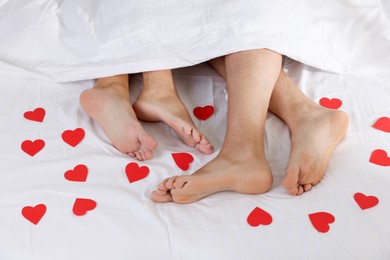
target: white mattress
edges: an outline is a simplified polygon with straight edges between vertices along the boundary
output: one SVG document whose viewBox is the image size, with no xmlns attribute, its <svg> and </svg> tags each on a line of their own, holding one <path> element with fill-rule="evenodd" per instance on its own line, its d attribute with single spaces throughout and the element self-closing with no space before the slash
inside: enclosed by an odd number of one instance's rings
<svg viewBox="0 0 390 260">
<path fill-rule="evenodd" d="M 374 0 L 318 1 L 263 1 L 203 0 L 192 3 L 180 1 L 79 1 L 75 3 L 58 0 L 11 1 L 3 0 L 0 4 L 0 140 L 0 260 L 169 259 L 176 260 L 229 259 L 390 259 L 390 137 L 389 128 L 390 106 L 390 30 L 388 2 Z M 224 80 L 203 61 L 226 53 L 260 47 L 268 47 L 297 60 L 286 59 L 285 69 L 307 96 L 320 103 L 327 99 L 337 102 L 350 117 L 350 126 L 344 139 L 335 151 L 323 180 L 309 192 L 297 197 L 289 196 L 281 184 L 289 155 L 290 137 L 288 128 L 279 118 L 270 113 L 267 118 L 265 141 L 266 154 L 274 176 L 273 188 L 264 195 L 247 195 L 230 192 L 220 192 L 188 205 L 154 203 L 149 195 L 164 178 L 175 175 L 190 174 L 215 157 L 221 147 L 226 128 L 227 98 Z M 180 94 L 189 111 L 210 105 L 214 107 L 214 114 L 204 121 L 192 114 L 194 122 L 211 140 L 217 151 L 211 155 L 205 155 L 187 146 L 163 123 L 143 123 L 144 128 L 160 143 L 151 161 L 139 162 L 114 149 L 101 128 L 84 113 L 79 104 L 79 95 L 84 89 L 93 87 L 95 77 L 163 68 L 190 67 L 174 70 L 174 78 Z M 189 153 L 194 159 L 186 171 L 179 167 L 172 156 L 178 153 Z M 133 99 L 142 87 L 142 76 L 136 73 L 131 80 Z M 135 163 L 143 169 L 135 176 L 126 173 L 126 167 Z"/>
</svg>

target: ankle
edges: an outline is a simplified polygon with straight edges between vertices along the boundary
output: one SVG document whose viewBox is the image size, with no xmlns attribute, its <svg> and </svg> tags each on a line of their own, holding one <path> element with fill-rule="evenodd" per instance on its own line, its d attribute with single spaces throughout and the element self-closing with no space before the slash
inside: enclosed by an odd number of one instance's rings
<svg viewBox="0 0 390 260">
<path fill-rule="evenodd" d="M 154 91 L 169 90 L 171 91 L 175 89 L 175 87 L 172 75 L 170 70 L 162 70 L 160 71 L 155 71 L 147 72 L 143 73 L 144 88 L 151 91 L 156 90 Z"/>
<path fill-rule="evenodd" d="M 129 91 L 129 85 L 127 84 L 115 82 L 107 84 L 97 84 L 90 90 L 100 90 L 107 91 L 107 93 L 118 94 L 122 95 L 124 94 L 128 95 Z"/>
<path fill-rule="evenodd" d="M 239 163 L 240 162 L 246 162 L 249 160 L 266 160 L 265 158 L 265 154 L 264 149 L 262 145 L 257 145 L 257 146 L 252 144 L 248 145 L 243 145 L 242 143 L 239 145 L 223 145 L 219 154 L 218 153 L 218 157 L 221 157 L 233 162 Z"/>
<path fill-rule="evenodd" d="M 325 113 L 326 112 L 324 108 L 317 105 L 307 104 L 301 104 L 295 106 L 288 110 L 284 115 L 283 119 L 289 127 L 291 129 L 296 127 L 304 123 L 309 120 L 312 120 L 319 117 Z"/>
</svg>

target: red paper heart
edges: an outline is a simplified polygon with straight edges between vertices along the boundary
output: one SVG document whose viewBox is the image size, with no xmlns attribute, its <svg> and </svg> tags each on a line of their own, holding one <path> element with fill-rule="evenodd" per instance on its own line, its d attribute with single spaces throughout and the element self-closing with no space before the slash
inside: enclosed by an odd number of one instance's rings
<svg viewBox="0 0 390 260">
<path fill-rule="evenodd" d="M 22 215 L 28 220 L 35 225 L 39 223 L 39 222 L 46 212 L 46 206 L 43 204 L 39 204 L 35 206 L 27 206 L 22 209 Z"/>
<path fill-rule="evenodd" d="M 386 117 L 382 117 L 378 119 L 373 125 L 374 128 L 382 131 L 390 133 L 390 118 Z"/>
<path fill-rule="evenodd" d="M 335 221 L 335 219 L 333 215 L 329 213 L 325 212 L 319 212 L 315 213 L 309 214 L 309 217 L 311 222 L 314 227 L 318 232 L 325 233 L 329 231 L 330 227 L 329 225 Z"/>
<path fill-rule="evenodd" d="M 359 192 L 354 194 L 354 198 L 356 202 L 362 210 L 363 210 L 376 206 L 379 202 L 378 198 L 374 196 L 367 196 L 364 194 Z"/>
<path fill-rule="evenodd" d="M 201 120 L 205 120 L 209 118 L 214 112 L 214 107 L 209 105 L 202 107 L 197 107 L 193 109 L 193 113 L 197 118 Z"/>
<path fill-rule="evenodd" d="M 190 163 L 192 163 L 194 159 L 192 155 L 188 153 L 172 153 L 172 156 L 177 166 L 184 171 L 188 170 L 189 168 Z"/>
<path fill-rule="evenodd" d="M 258 207 L 257 207 L 252 210 L 252 212 L 248 215 L 247 220 L 248 224 L 254 227 L 256 227 L 260 225 L 268 225 L 272 223 L 272 217 L 269 213 Z"/>
<path fill-rule="evenodd" d="M 75 166 L 73 170 L 70 170 L 66 171 L 64 175 L 65 179 L 70 180 L 68 181 L 84 182 L 86 181 L 88 173 L 88 169 L 85 165 L 81 164 L 80 164 L 76 166 Z"/>
<path fill-rule="evenodd" d="M 76 128 L 75 130 L 67 130 L 62 133 L 62 137 L 63 141 L 70 145 L 70 146 L 74 147 L 78 145 L 81 142 L 85 135 L 85 133 L 84 129 L 80 128 Z"/>
<path fill-rule="evenodd" d="M 31 140 L 27 140 L 23 141 L 21 145 L 21 149 L 26 153 L 33 157 L 35 155 L 44 148 L 45 144 L 45 143 L 43 140 L 39 139 L 32 141 Z"/>
<path fill-rule="evenodd" d="M 144 178 L 148 175 L 149 171 L 149 168 L 146 166 L 142 166 L 140 167 L 137 163 L 133 162 L 128 164 L 127 163 L 126 169 L 125 169 L 128 180 L 131 183 L 140 180 Z"/>
<path fill-rule="evenodd" d="M 332 109 L 337 109 L 342 106 L 342 101 L 340 99 L 334 98 L 330 99 L 325 97 L 323 98 L 321 98 L 319 103 L 324 107 Z"/>
<path fill-rule="evenodd" d="M 32 111 L 28 111 L 24 113 L 24 117 L 29 120 L 40 122 L 43 122 L 43 120 L 45 116 L 45 111 L 44 109 L 39 107 Z"/>
<path fill-rule="evenodd" d="M 86 214 L 87 212 L 92 210 L 95 209 L 97 204 L 96 203 L 94 200 L 85 198 L 77 198 L 74 203 L 73 208 L 73 213 L 77 216 L 81 216 Z"/>
<path fill-rule="evenodd" d="M 386 151 L 379 149 L 373 151 L 370 157 L 369 162 L 382 166 L 390 166 L 390 157 L 388 157 Z"/>
</svg>

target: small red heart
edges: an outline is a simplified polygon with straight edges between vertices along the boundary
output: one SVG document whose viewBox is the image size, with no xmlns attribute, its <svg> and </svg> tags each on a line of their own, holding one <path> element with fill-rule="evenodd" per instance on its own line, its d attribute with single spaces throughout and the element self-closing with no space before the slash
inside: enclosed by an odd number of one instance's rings
<svg viewBox="0 0 390 260">
<path fill-rule="evenodd" d="M 309 217 L 311 222 L 315 229 L 319 232 L 324 233 L 328 232 L 330 228 L 329 224 L 333 223 L 335 220 L 334 216 L 332 214 L 325 212 L 319 212 L 315 213 L 309 214 Z"/>
<path fill-rule="evenodd" d="M 25 206 L 22 210 L 22 215 L 28 220 L 35 225 L 39 223 L 39 222 L 46 212 L 46 206 L 43 204 L 39 204 L 35 206 Z"/>
<path fill-rule="evenodd" d="M 190 163 L 192 163 L 194 159 L 192 155 L 188 153 L 172 153 L 172 156 L 177 166 L 184 171 L 188 170 L 190 165 Z"/>
<path fill-rule="evenodd" d="M 379 202 L 378 198 L 374 196 L 367 196 L 364 194 L 359 192 L 354 194 L 354 198 L 356 202 L 362 210 L 363 210 L 376 206 Z"/>
<path fill-rule="evenodd" d="M 77 216 L 81 216 L 86 214 L 87 212 L 92 210 L 95 209 L 97 204 L 96 203 L 94 200 L 85 198 L 77 198 L 74 203 L 73 208 L 73 213 Z"/>
<path fill-rule="evenodd" d="M 390 157 L 388 157 L 386 151 L 379 149 L 373 151 L 370 157 L 369 162 L 382 166 L 390 166 Z"/>
<path fill-rule="evenodd" d="M 62 133 L 62 137 L 63 141 L 73 147 L 77 146 L 82 140 L 84 138 L 85 134 L 85 133 L 84 129 L 80 128 L 76 128 L 75 130 L 67 130 Z"/>
<path fill-rule="evenodd" d="M 86 181 L 88 173 L 88 169 L 85 165 L 81 164 L 80 164 L 76 166 L 75 166 L 73 170 L 70 170 L 66 171 L 64 175 L 65 179 L 70 180 L 68 181 L 84 182 Z"/>
<path fill-rule="evenodd" d="M 342 106 L 342 101 L 340 99 L 336 98 L 334 98 L 330 99 L 325 97 L 320 99 L 319 103 L 324 107 L 332 109 L 337 109 Z"/>
<path fill-rule="evenodd" d="M 43 140 L 39 139 L 32 141 L 31 140 L 27 140 L 23 141 L 21 145 L 21 149 L 32 157 L 35 155 L 44 148 L 45 144 L 45 143 Z"/>
<path fill-rule="evenodd" d="M 272 223 L 272 217 L 269 213 L 258 207 L 257 207 L 252 210 L 252 212 L 248 215 L 247 220 L 248 224 L 254 227 L 256 227 L 260 225 L 268 225 Z"/>
<path fill-rule="evenodd" d="M 137 163 L 133 162 L 128 164 L 127 165 L 125 169 L 128 180 L 130 183 L 135 182 L 144 178 L 149 174 L 149 168 L 146 166 L 142 166 L 140 167 Z"/>
<path fill-rule="evenodd" d="M 197 107 L 193 109 L 193 113 L 197 118 L 201 120 L 205 120 L 209 118 L 214 112 L 214 107 L 209 105 L 202 107 Z"/>
<path fill-rule="evenodd" d="M 386 117 L 380 117 L 373 125 L 373 127 L 378 130 L 384 131 L 385 132 L 390 133 L 390 118 Z"/>
<path fill-rule="evenodd" d="M 45 116 L 45 111 L 44 109 L 39 107 L 32 111 L 28 111 L 24 113 L 24 117 L 29 120 L 40 122 L 43 122 L 43 120 Z"/>
</svg>

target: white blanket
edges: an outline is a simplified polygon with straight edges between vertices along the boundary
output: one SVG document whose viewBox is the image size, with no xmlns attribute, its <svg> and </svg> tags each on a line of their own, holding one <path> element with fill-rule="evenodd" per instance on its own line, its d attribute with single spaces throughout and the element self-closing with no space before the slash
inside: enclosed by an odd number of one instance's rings
<svg viewBox="0 0 390 260">
<path fill-rule="evenodd" d="M 188 66 L 225 54 L 242 50 L 264 47 L 272 49 L 304 63 L 329 71 L 340 72 L 357 72 L 390 71 L 390 27 L 385 15 L 387 2 L 374 0 L 330 0 L 325 3 L 321 0 L 296 1 L 288 0 L 253 0 L 239 1 L 229 0 L 165 1 L 143 0 L 124 1 L 118 0 L 103 1 L 23 0 L 18 1 L 2 0 L 0 4 L 0 74 L 20 77 L 31 76 L 58 81 L 69 81 L 94 78 L 116 74 Z"/>
</svg>

